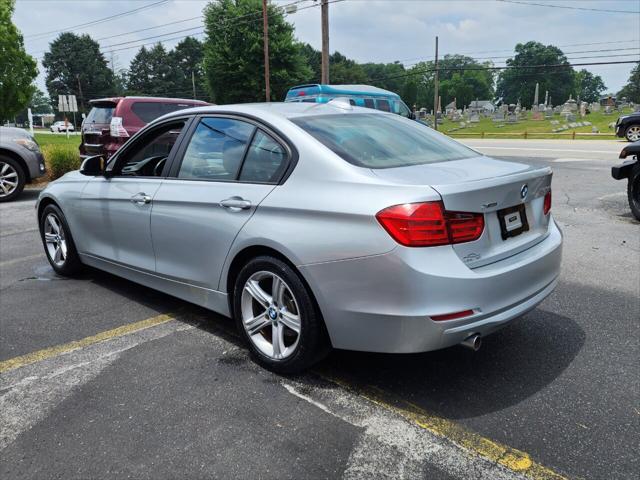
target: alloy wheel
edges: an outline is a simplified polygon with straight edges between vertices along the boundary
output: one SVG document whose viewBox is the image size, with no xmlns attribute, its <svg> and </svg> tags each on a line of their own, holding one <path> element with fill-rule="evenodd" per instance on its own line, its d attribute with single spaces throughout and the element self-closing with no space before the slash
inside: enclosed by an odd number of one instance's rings
<svg viewBox="0 0 640 480">
<path fill-rule="evenodd" d="M 253 274 L 245 283 L 241 298 L 241 307 L 242 323 L 253 345 L 263 354 L 272 359 L 281 360 L 288 357 L 294 353 L 299 342 L 301 330 L 301 317 L 297 302 L 289 286 L 277 275 L 268 271 L 260 271 Z"/>
<path fill-rule="evenodd" d="M 55 265 L 59 267 L 63 266 L 67 257 L 67 243 L 61 221 L 55 214 L 49 213 L 45 219 L 44 226 L 44 236 L 47 252 L 50 258 Z"/>
<path fill-rule="evenodd" d="M 8 163 L 0 161 L 0 197 L 5 197 L 10 195 L 18 188 L 19 180 L 18 173 L 13 166 Z"/>
<path fill-rule="evenodd" d="M 626 136 L 629 141 L 634 142 L 640 140 L 640 126 L 635 125 L 630 127 L 629 127 L 626 133 Z"/>
</svg>

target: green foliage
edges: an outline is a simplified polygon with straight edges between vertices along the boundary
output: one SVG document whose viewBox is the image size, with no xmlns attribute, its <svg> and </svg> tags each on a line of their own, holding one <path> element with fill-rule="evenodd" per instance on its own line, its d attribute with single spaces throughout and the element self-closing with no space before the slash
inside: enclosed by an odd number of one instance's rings
<svg viewBox="0 0 640 480">
<path fill-rule="evenodd" d="M 60 34 L 50 45 L 50 50 L 46 52 L 42 63 L 46 70 L 46 85 L 50 97 L 57 103 L 58 95 L 67 94 L 73 94 L 77 96 L 79 109 L 86 112 L 89 108 L 88 100 L 114 94 L 114 80 L 112 71 L 108 67 L 104 56 L 100 51 L 99 44 L 86 34 L 78 35 L 68 32 Z"/>
<path fill-rule="evenodd" d="M 193 97 L 193 92 L 192 71 L 195 82 L 196 96 L 204 96 L 204 83 L 203 68 L 202 64 L 204 56 L 203 46 L 200 41 L 192 37 L 187 37 L 179 43 L 176 46 L 169 54 L 169 58 L 173 72 L 173 80 L 176 97 L 190 98 Z"/>
<path fill-rule="evenodd" d="M 598 101 L 602 92 L 606 90 L 606 87 L 601 77 L 592 73 L 585 69 L 583 69 L 575 73 L 575 95 L 580 98 L 581 101 L 592 102 Z"/>
<path fill-rule="evenodd" d="M 550 45 L 546 46 L 540 43 L 531 41 L 524 44 L 517 44 L 515 48 L 516 56 L 507 60 L 507 67 L 524 67 L 520 69 L 507 69 L 500 73 L 497 84 L 497 95 L 503 97 L 505 103 L 517 103 L 519 99 L 524 107 L 530 108 L 534 99 L 535 84 L 539 83 L 540 98 L 544 99 L 544 92 L 548 91 L 554 104 L 564 103 L 574 91 L 574 72 L 563 52 L 557 47 Z M 564 65 L 560 67 L 553 68 L 549 67 L 528 68 L 535 65 Z"/>
<path fill-rule="evenodd" d="M 174 74 L 169 54 L 161 43 L 157 43 L 150 50 L 143 46 L 132 60 L 128 74 L 129 78 L 128 89 L 131 94 L 138 94 L 172 97 L 175 89 Z"/>
<path fill-rule="evenodd" d="M 261 0 L 217 0 L 208 4 L 204 10 L 206 35 L 204 61 L 207 84 L 214 101 L 218 103 L 228 103 L 264 100 L 265 85 L 263 47 L 263 31 L 255 12 L 261 10 L 262 4 Z M 281 10 L 270 3 L 268 7 L 271 98 L 281 100 L 290 86 L 300 83 L 311 77 L 312 73 L 303 56 L 301 45 L 295 41 L 293 26 L 285 20 Z M 249 20 L 246 16 L 253 16 L 254 20 Z"/>
<path fill-rule="evenodd" d="M 52 144 L 43 147 L 43 153 L 49 176 L 52 181 L 71 171 L 79 169 L 81 163 L 78 148 L 73 146 L 61 144 Z"/>
<path fill-rule="evenodd" d="M 0 121 L 11 118 L 27 106 L 35 90 L 32 83 L 38 73 L 36 61 L 26 53 L 22 35 L 13 23 L 11 19 L 14 9 L 15 0 L 0 0 Z"/>
<path fill-rule="evenodd" d="M 53 113 L 53 107 L 52 109 L 51 99 L 45 95 L 42 91 L 35 87 L 35 91 L 29 104 L 33 114 L 48 114 Z"/>
<path fill-rule="evenodd" d="M 629 77 L 628 82 L 618 93 L 617 96 L 620 99 L 626 97 L 630 101 L 636 103 L 640 103 L 640 63 L 633 68 Z"/>
<path fill-rule="evenodd" d="M 490 67 L 490 64 L 482 64 L 469 57 L 461 55 L 446 55 L 439 64 L 440 74 L 439 72 L 440 82 L 439 92 L 442 99 L 442 108 L 455 99 L 457 108 L 462 108 L 469 105 L 473 100 L 492 100 L 494 96 L 493 84 L 494 80 L 492 71 L 484 68 Z"/>
</svg>

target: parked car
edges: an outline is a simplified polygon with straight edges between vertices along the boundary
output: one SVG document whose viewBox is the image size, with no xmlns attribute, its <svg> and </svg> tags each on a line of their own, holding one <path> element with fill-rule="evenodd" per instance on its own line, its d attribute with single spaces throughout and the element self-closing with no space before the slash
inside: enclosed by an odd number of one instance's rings
<svg viewBox="0 0 640 480">
<path fill-rule="evenodd" d="M 637 111 L 630 114 L 619 117 L 615 125 L 616 137 L 625 138 L 630 142 L 635 142 L 640 140 L 640 111 Z"/>
<path fill-rule="evenodd" d="M 135 136 L 105 164 L 101 156 L 85 159 L 81 169 L 53 182 L 41 193 L 37 206 L 41 236 L 51 267 L 61 275 L 73 275 L 83 264 L 102 269 L 235 318 L 239 330 L 258 363 L 279 372 L 295 372 L 314 364 L 331 348 L 394 353 L 422 352 L 462 344 L 476 350 L 484 337 L 532 309 L 554 290 L 560 270 L 562 235 L 551 215 L 551 169 L 489 158 L 421 124 L 396 115 L 333 101 L 326 104 L 283 103 L 213 106 L 174 112 L 152 123 Z"/>
<path fill-rule="evenodd" d="M 627 195 L 630 208 L 635 218 L 640 221 L 640 141 L 636 141 L 622 149 L 619 158 L 624 159 L 632 157 L 630 160 L 626 160 L 621 164 L 613 166 L 611 172 L 612 177 L 617 180 L 627 179 Z"/>
<path fill-rule="evenodd" d="M 27 131 L 18 128 L 0 127 L 0 202 L 7 202 L 15 199 L 22 191 L 25 185 L 35 179 L 44 175 L 46 171 L 44 159 L 37 142 Z"/>
<path fill-rule="evenodd" d="M 55 121 L 50 127 L 50 131 L 53 132 L 57 133 L 64 132 L 68 132 L 66 131 L 72 132 L 75 130 L 73 124 L 69 122 L 65 123 L 64 121 Z"/>
<path fill-rule="evenodd" d="M 165 114 L 187 108 L 208 105 L 208 103 L 202 101 L 172 98 L 152 97 L 115 97 L 90 100 L 92 108 L 81 126 L 82 140 L 80 147 L 80 154 L 82 159 L 93 155 L 104 155 L 107 159 L 112 155 L 132 136 L 148 123 Z"/>
<path fill-rule="evenodd" d="M 284 102 L 326 103 L 337 98 L 347 98 L 352 106 L 357 106 L 395 113 L 408 118 L 414 118 L 414 115 L 410 108 L 403 102 L 399 95 L 393 92 L 379 88 L 367 85 L 336 85 L 311 84 L 293 87 L 288 91 L 285 98 Z"/>
</svg>

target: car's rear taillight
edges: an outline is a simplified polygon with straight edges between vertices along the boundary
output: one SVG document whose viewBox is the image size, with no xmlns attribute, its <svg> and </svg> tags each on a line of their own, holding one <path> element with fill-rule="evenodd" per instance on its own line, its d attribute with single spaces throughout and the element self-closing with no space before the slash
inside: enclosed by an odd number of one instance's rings
<svg viewBox="0 0 640 480">
<path fill-rule="evenodd" d="M 396 241 L 405 246 L 416 247 L 446 245 L 471 241 L 478 239 L 481 235 L 484 228 L 484 215 L 477 213 L 455 212 L 446 212 L 443 204 L 440 200 L 435 202 L 413 203 L 392 206 L 379 212 L 376 217 L 381 224 Z"/>
<path fill-rule="evenodd" d="M 115 137 L 129 137 L 129 134 L 123 126 L 123 121 L 122 117 L 112 117 L 110 124 L 110 136 Z"/>
<path fill-rule="evenodd" d="M 552 202 L 552 197 L 551 190 L 549 190 L 546 194 L 544 198 L 543 211 L 544 215 L 546 215 L 550 213 Z"/>
</svg>

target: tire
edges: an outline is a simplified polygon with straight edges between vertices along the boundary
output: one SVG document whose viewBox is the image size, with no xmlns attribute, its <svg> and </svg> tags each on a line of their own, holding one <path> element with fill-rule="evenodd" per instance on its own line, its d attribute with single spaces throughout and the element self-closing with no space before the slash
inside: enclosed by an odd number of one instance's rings
<svg viewBox="0 0 640 480">
<path fill-rule="evenodd" d="M 640 140 L 640 124 L 632 124 L 627 127 L 625 131 L 625 138 L 630 142 L 634 142 Z"/>
<path fill-rule="evenodd" d="M 40 233 L 47 258 L 54 271 L 58 274 L 64 276 L 74 276 L 81 271 L 82 267 L 70 230 L 65 217 L 61 210 L 55 204 L 50 204 L 44 208 L 39 221 Z"/>
<path fill-rule="evenodd" d="M 320 360 L 329 352 L 330 348 L 322 317 L 310 292 L 298 273 L 285 262 L 270 256 L 259 256 L 246 263 L 237 276 L 233 290 L 233 313 L 239 333 L 246 342 L 255 361 L 264 367 L 279 374 L 293 374 L 304 370 Z M 277 291 L 273 296 L 274 286 Z"/>
<path fill-rule="evenodd" d="M 631 209 L 632 213 L 637 220 L 640 221 L 640 164 L 636 164 L 628 180 L 627 191 L 629 205 Z"/>
<path fill-rule="evenodd" d="M 14 200 L 23 191 L 26 181 L 26 174 L 20 164 L 12 158 L 0 155 L 0 202 L 8 202 Z"/>
</svg>

